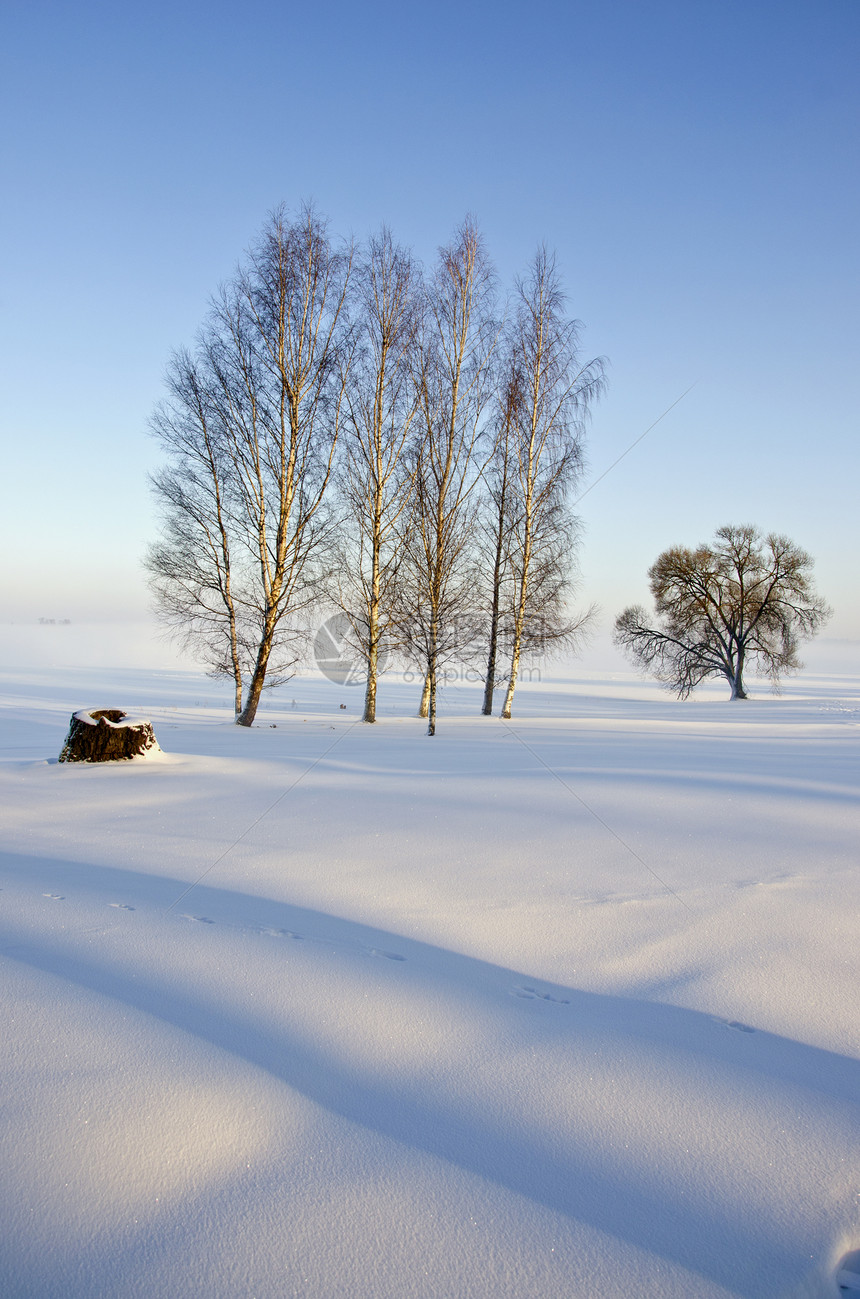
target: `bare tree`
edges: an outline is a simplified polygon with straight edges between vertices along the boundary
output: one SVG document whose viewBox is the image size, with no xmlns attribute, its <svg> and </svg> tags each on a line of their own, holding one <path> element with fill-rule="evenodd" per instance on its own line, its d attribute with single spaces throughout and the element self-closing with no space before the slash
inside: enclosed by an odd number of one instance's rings
<svg viewBox="0 0 860 1299">
<path fill-rule="evenodd" d="M 604 387 L 604 364 L 600 357 L 583 363 L 579 347 L 581 324 L 564 316 L 565 301 L 553 256 L 540 246 L 526 278 L 517 281 L 517 305 L 513 331 L 514 366 L 518 377 L 516 399 L 511 419 L 512 463 L 508 481 L 512 519 L 509 556 L 513 578 L 512 643 L 506 695 L 501 716 L 510 719 L 522 652 L 527 642 L 541 636 L 547 643 L 574 637 L 586 620 L 564 615 L 570 584 L 576 524 L 569 511 L 570 492 L 583 465 L 581 447 L 583 423 L 589 407 Z"/>
<path fill-rule="evenodd" d="M 626 609 L 615 622 L 615 640 L 637 666 L 661 680 L 681 698 L 687 698 L 702 681 L 713 676 L 726 678 L 733 699 L 747 699 L 742 674 L 751 663 L 768 676 L 776 693 L 783 674 L 799 670 L 798 641 L 815 635 L 831 612 L 813 588 L 811 557 L 785 536 L 772 533 L 764 536 L 753 525 L 720 527 L 713 543 L 693 550 L 675 546 L 662 553 L 649 570 L 650 587 L 656 606 L 658 625 L 650 626 L 645 610 L 638 605 Z"/>
<path fill-rule="evenodd" d="M 232 608 L 242 610 L 240 642 L 253 647 L 247 671 L 247 692 L 236 721 L 247 727 L 253 723 L 267 676 L 277 665 L 279 652 L 297 634 L 296 615 L 309 604 L 331 526 L 325 503 L 339 431 L 351 343 L 345 303 L 351 268 L 351 252 L 334 250 L 324 222 L 307 206 L 290 222 L 282 209 L 274 214 L 240 270 L 215 301 L 201 338 L 197 371 L 206 389 L 198 412 L 183 425 L 183 437 L 193 434 L 205 448 L 208 427 L 217 427 L 219 484 L 224 483 L 224 555 L 230 555 Z M 181 540 L 187 551 L 211 523 L 212 489 L 208 489 L 210 514 L 198 519 L 171 495 L 167 485 L 179 483 L 189 456 L 184 444 L 176 445 L 169 422 L 161 421 L 159 433 L 170 457 L 170 467 L 153 485 L 167 517 L 156 594 L 163 604 L 175 598 L 178 618 L 184 601 L 190 623 L 199 613 L 192 584 L 183 586 L 170 578 L 165 554 Z M 178 533 L 170 528 L 184 515 Z M 227 625 L 231 614 L 222 596 Z M 287 667 L 297 655 L 286 652 Z"/>
<path fill-rule="evenodd" d="M 499 331 L 493 315 L 494 278 L 475 224 L 467 219 L 441 253 L 428 292 L 418 375 L 421 439 L 416 459 L 414 503 L 410 546 L 411 597 L 400 624 L 410 639 L 413 653 L 424 668 L 428 735 L 435 735 L 439 666 L 475 633 L 468 621 L 474 610 L 474 583 L 470 560 L 471 531 L 475 505 L 473 493 L 483 467 L 477 460 L 482 421 L 490 394 L 491 364 Z"/>
<path fill-rule="evenodd" d="M 418 406 L 414 351 L 419 324 L 419 273 L 409 253 L 395 244 L 387 228 L 371 240 L 358 272 L 359 344 L 346 390 L 345 463 L 341 484 L 347 515 L 337 587 L 339 604 L 350 619 L 353 636 L 367 673 L 363 721 L 373 723 L 376 719 L 376 700 L 381 647 L 391 640 L 399 603 L 398 593 L 404 550 L 404 524 L 411 501 L 415 474 L 414 458 L 407 455 L 412 428 Z"/>
<path fill-rule="evenodd" d="M 169 462 L 152 480 L 163 518 L 162 540 L 151 547 L 146 559 L 159 617 L 182 644 L 200 654 L 215 675 L 228 674 L 233 678 L 236 717 L 242 710 L 243 673 L 249 665 L 248 648 L 240 629 L 242 609 L 234 596 L 233 466 L 217 406 L 212 402 L 213 381 L 204 356 L 197 362 L 185 351 L 176 352 L 169 365 L 166 379 L 169 395 L 156 410 L 151 421 L 152 431 L 169 454 Z"/>
<path fill-rule="evenodd" d="M 481 511 L 481 566 L 490 576 L 486 663 L 484 677 L 483 715 L 492 715 L 495 688 L 501 683 L 497 667 L 506 606 L 505 588 L 510 578 L 510 540 L 512 529 L 511 517 L 512 429 L 521 400 L 516 359 L 509 355 L 502 369 L 504 377 L 498 392 L 496 427 L 492 455 L 484 473 L 484 489 Z"/>
</svg>

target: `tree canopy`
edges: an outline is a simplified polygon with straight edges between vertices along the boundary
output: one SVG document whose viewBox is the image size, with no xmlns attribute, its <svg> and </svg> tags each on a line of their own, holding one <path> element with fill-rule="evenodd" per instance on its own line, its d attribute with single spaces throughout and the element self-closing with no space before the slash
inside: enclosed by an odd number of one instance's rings
<svg viewBox="0 0 860 1299">
<path fill-rule="evenodd" d="M 703 681 L 711 677 L 724 677 L 730 686 L 732 699 L 745 699 L 744 672 L 749 667 L 770 678 L 773 690 L 778 691 L 782 675 L 799 670 L 798 643 L 815 635 L 831 613 L 813 586 L 811 557 L 786 536 L 773 533 L 764 535 L 752 525 L 719 527 L 712 542 L 692 550 L 678 545 L 662 552 L 647 573 L 658 616 L 652 621 L 641 606 L 630 606 L 616 619 L 614 639 L 639 668 L 660 680 L 684 699 Z"/>
<path fill-rule="evenodd" d="M 375 721 L 377 678 L 392 652 L 419 671 L 424 683 L 421 712 L 435 733 L 437 684 L 454 661 L 486 661 L 490 709 L 502 626 L 512 642 L 504 716 L 509 715 L 521 650 L 567 641 L 583 621 L 568 608 L 579 531 L 571 507 L 587 410 L 603 388 L 603 362 L 580 359 L 580 324 L 568 318 L 553 255 L 541 247 L 517 291 L 510 321 L 498 300 L 496 275 L 476 223 L 467 217 L 427 271 L 384 228 L 362 248 L 331 238 L 326 220 L 306 205 L 293 216 L 283 207 L 273 213 L 230 280 L 216 293 L 193 347 L 175 352 L 167 372 L 167 393 L 151 420 L 167 460 L 152 481 L 163 527 L 146 560 L 159 617 L 216 674 L 232 677 L 236 722 L 252 726 L 263 689 L 290 678 L 307 657 L 315 629 L 340 610 L 337 636 L 367 669 L 364 721 Z"/>
</svg>

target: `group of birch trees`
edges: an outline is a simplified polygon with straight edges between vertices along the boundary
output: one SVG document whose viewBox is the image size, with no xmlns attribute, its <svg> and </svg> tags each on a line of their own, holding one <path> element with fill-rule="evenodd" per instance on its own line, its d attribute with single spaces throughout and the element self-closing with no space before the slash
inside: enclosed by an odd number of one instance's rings
<svg viewBox="0 0 860 1299">
<path fill-rule="evenodd" d="M 284 209 L 273 214 L 231 280 L 216 294 L 193 349 L 175 352 L 167 371 L 167 393 L 151 421 L 166 458 L 153 483 L 163 528 L 146 561 L 161 620 L 214 672 L 232 678 L 237 723 L 253 724 L 263 688 L 291 677 L 306 658 L 310 627 L 335 608 L 366 679 L 364 721 L 374 722 L 380 666 L 393 655 L 417 670 L 424 683 L 419 711 L 435 734 L 438 685 L 449 664 L 468 662 L 485 680 L 483 712 L 491 714 L 497 689 L 505 687 L 501 716 L 510 716 L 522 656 L 573 641 L 585 618 L 571 611 L 577 530 L 573 507 L 587 413 L 604 386 L 603 362 L 582 359 L 579 323 L 568 317 L 554 257 L 541 247 L 503 305 L 482 239 L 472 220 L 464 221 L 428 271 L 384 229 L 360 248 L 335 242 L 320 215 L 307 206 L 291 217 Z"/>
</svg>

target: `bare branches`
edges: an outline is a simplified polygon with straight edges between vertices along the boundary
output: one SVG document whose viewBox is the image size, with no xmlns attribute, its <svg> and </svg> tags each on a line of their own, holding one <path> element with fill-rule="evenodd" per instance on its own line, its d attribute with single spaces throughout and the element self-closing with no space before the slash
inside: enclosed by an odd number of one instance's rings
<svg viewBox="0 0 860 1299">
<path fill-rule="evenodd" d="M 799 669 L 798 647 L 800 640 L 814 636 L 829 616 L 829 609 L 813 588 L 811 557 L 787 537 L 774 533 L 763 536 L 755 527 L 721 526 L 712 545 L 701 545 L 694 551 L 676 546 L 662 553 L 648 572 L 659 621 L 658 627 L 649 627 L 644 609 L 635 606 L 624 611 L 615 622 L 615 640 L 641 669 L 657 677 L 684 699 L 705 679 L 722 675 L 730 685 L 732 699 L 747 698 L 742 674 L 750 662 L 769 677 L 776 692 L 783 675 Z"/>
<path fill-rule="evenodd" d="M 346 613 L 354 649 L 368 670 L 364 720 L 375 720 L 377 680 L 385 649 L 399 650 L 426 674 L 428 732 L 435 733 L 437 671 L 456 655 L 474 661 L 490 636 L 487 683 L 491 705 L 501 643 L 513 645 L 506 708 L 508 716 L 521 653 L 571 640 L 583 623 L 568 612 L 577 528 L 568 503 L 581 463 L 582 423 L 604 380 L 601 361 L 580 362 L 578 323 L 567 319 L 553 259 L 541 248 L 517 290 L 517 304 L 501 367 L 496 366 L 501 330 L 496 316 L 495 277 L 474 221 L 463 222 L 427 277 L 384 227 L 359 253 L 331 241 L 324 219 L 307 206 L 291 217 L 281 208 L 272 215 L 235 274 L 216 294 L 193 351 L 176 353 L 167 375 L 168 394 L 151 421 L 167 459 L 152 485 L 163 515 L 162 536 L 146 558 L 161 619 L 215 671 L 233 676 L 238 722 L 251 726 L 263 688 L 294 673 L 306 647 L 310 609 L 324 597 Z"/>
<path fill-rule="evenodd" d="M 483 467 L 478 451 L 484 413 L 491 395 L 491 365 L 499 329 L 494 318 L 494 275 L 475 224 L 467 219 L 450 245 L 440 250 L 438 261 L 426 295 L 415 377 L 418 398 L 420 438 L 415 458 L 413 506 L 408 540 L 409 588 L 400 627 L 426 672 L 428 735 L 435 735 L 438 669 L 440 662 L 457 647 L 468 624 L 467 612 L 474 608 L 471 539 L 476 503 L 473 495 Z"/>
<path fill-rule="evenodd" d="M 400 604 L 401 570 L 404 553 L 403 537 L 415 483 L 416 457 L 410 451 L 413 425 L 419 406 L 419 389 L 415 379 L 415 348 L 419 330 L 421 302 L 419 273 L 409 253 L 395 244 L 386 228 L 371 240 L 360 265 L 357 280 L 359 343 L 346 389 L 346 462 L 339 481 L 346 512 L 337 585 L 337 601 L 349 618 L 357 647 L 368 671 L 363 720 L 372 724 L 376 717 L 376 696 L 381 647 L 392 638 Z"/>
<path fill-rule="evenodd" d="M 151 482 L 163 516 L 162 540 L 151 548 L 146 561 L 159 615 L 166 626 L 187 646 L 195 646 L 215 674 L 230 673 L 234 682 L 236 715 L 241 711 L 243 673 L 249 668 L 249 611 L 233 580 L 237 563 L 233 532 L 235 512 L 235 484 L 230 457 L 229 442 L 217 402 L 213 401 L 211 375 L 204 355 L 198 365 L 187 352 L 177 352 L 169 365 L 167 376 L 168 396 L 152 416 L 151 429 L 168 453 L 170 462 Z"/>
<path fill-rule="evenodd" d="M 581 469 L 583 424 L 590 406 L 604 388 L 604 364 L 600 357 L 584 363 L 579 352 L 580 324 L 563 316 L 565 303 L 554 259 L 544 247 L 538 249 L 526 278 L 517 282 L 517 305 L 511 333 L 508 388 L 512 414 L 505 433 L 510 471 L 506 477 L 509 519 L 508 562 L 513 582 L 512 645 L 507 690 L 501 716 L 510 718 L 521 655 L 529 622 L 537 611 L 557 639 L 571 639 L 583 628 L 585 620 L 566 617 L 567 599 L 571 591 L 572 561 L 576 524 L 569 511 L 570 494 Z"/>
<path fill-rule="evenodd" d="M 165 516 L 164 538 L 148 559 L 162 615 L 190 629 L 206 627 L 206 635 L 190 632 L 218 671 L 225 656 L 215 649 L 225 634 L 230 641 L 237 702 L 242 698 L 243 673 L 250 680 L 237 721 L 251 726 L 267 676 L 293 671 L 296 630 L 286 622 L 311 597 L 310 576 L 323 559 L 321 548 L 328 526 L 323 500 L 332 474 L 351 344 L 346 308 L 352 253 L 332 249 L 324 222 L 308 207 L 291 223 L 282 210 L 274 214 L 233 280 L 216 295 L 193 360 L 180 354 L 167 376 L 171 396 L 155 417 L 154 428 L 169 456 L 169 466 L 152 484 Z"/>
</svg>

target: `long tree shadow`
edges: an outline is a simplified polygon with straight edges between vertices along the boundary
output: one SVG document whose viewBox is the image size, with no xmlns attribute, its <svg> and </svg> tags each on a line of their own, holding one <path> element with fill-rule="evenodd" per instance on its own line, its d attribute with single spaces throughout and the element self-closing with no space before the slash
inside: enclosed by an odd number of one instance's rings
<svg viewBox="0 0 860 1299">
<path fill-rule="evenodd" d="M 548 1048 L 568 1052 L 571 1062 L 589 1058 L 611 1063 L 622 1108 L 626 1090 L 635 1112 L 636 1062 L 645 1058 L 665 1079 L 666 1117 L 671 1122 L 672 1095 L 714 1077 L 732 1076 L 752 1104 L 796 1106 L 798 1087 L 854 1124 L 860 1116 L 860 1061 L 739 1024 L 725 1024 L 697 1011 L 535 981 L 530 975 L 323 912 L 205 884 L 193 890 L 193 916 L 249 933 L 298 935 L 317 944 L 321 959 L 353 971 L 356 952 L 389 958 L 406 988 L 476 1026 L 476 1059 L 464 1054 L 457 1087 L 435 1085 L 423 1075 L 368 1062 L 367 1053 L 349 1054 L 349 1044 L 316 1038 L 300 1023 L 291 1023 L 288 1000 L 277 1019 L 220 996 L 216 977 L 207 991 L 174 982 L 162 954 L 174 937 L 162 930 L 155 969 L 120 969 L 108 954 L 102 961 L 69 930 L 55 931 L 38 940 L 16 931 L 13 918 L 4 916 L 0 954 L 141 1011 L 251 1063 L 334 1114 L 691 1270 L 752 1299 L 756 1285 L 738 1276 L 738 1260 L 755 1258 L 757 1276 L 785 1274 L 787 1231 L 745 1212 L 741 1193 L 732 1201 L 674 1177 L 664 1158 L 652 1165 L 590 1129 L 587 1104 L 578 1128 L 575 1098 L 557 1132 L 545 1112 L 535 1120 L 536 1096 L 522 1095 L 517 1112 L 504 1112 L 481 1092 L 493 1063 L 482 1056 L 488 1041 L 497 1043 L 497 1069 L 503 1074 L 509 1047 Z M 160 930 L 178 919 L 170 904 L 187 888 L 183 881 L 87 864 L 52 861 L 43 866 L 94 907 L 106 907 L 106 898 L 129 898 Z M 39 870 L 33 860 L 7 860 L 12 878 Z M 492 1024 L 494 1036 L 478 1041 L 485 1023 Z M 381 993 L 376 1014 L 386 1016 L 386 1001 Z M 241 970 L 230 981 L 241 985 Z"/>
</svg>

